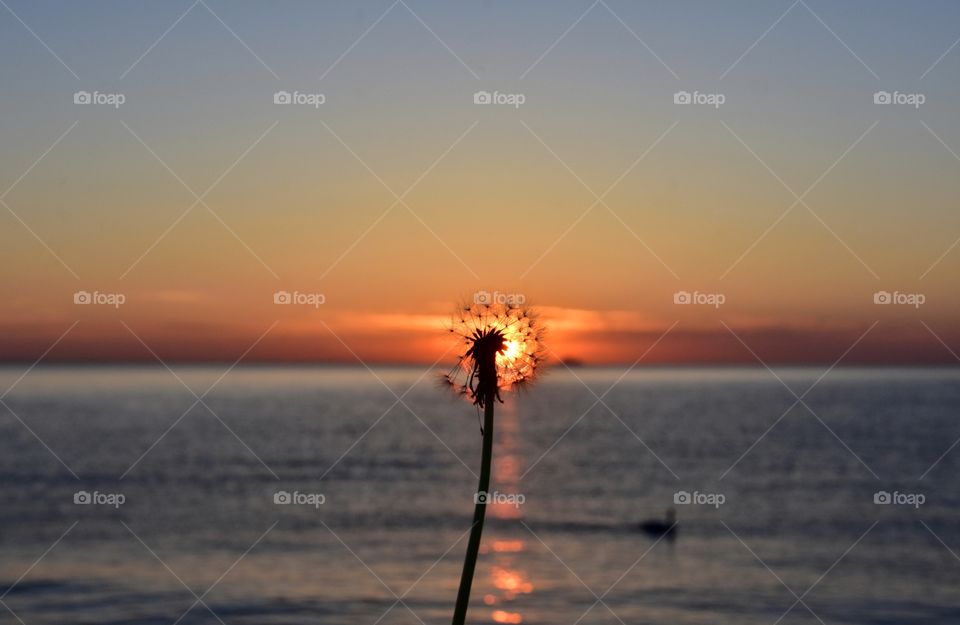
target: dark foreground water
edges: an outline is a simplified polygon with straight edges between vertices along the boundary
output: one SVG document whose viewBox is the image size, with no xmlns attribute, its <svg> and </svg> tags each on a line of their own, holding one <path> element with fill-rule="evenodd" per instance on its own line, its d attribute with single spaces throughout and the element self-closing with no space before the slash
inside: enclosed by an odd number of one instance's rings
<svg viewBox="0 0 960 625">
<path fill-rule="evenodd" d="M 549 624 L 935 624 L 960 622 L 960 496 L 957 479 L 960 449 L 960 370 L 836 369 L 805 394 L 822 369 L 777 369 L 782 382 L 764 369 L 642 369 L 620 378 L 623 370 L 556 371 L 532 392 L 499 407 L 494 483 L 504 502 L 490 507 L 470 622 Z M 473 506 L 480 441 L 477 413 L 439 392 L 431 375 L 409 369 L 240 367 L 218 382 L 224 368 L 175 368 L 185 385 L 163 368 L 39 368 L 15 385 L 0 407 L 0 623 L 47 624 L 439 624 L 449 622 Z M 637 521 L 663 515 L 683 490 L 702 503 L 677 505 L 677 539 L 659 541 L 636 530 Z M 0 392 L 16 382 L 24 368 L 0 368 Z M 878 490 L 903 503 L 874 504 Z M 104 503 L 76 504 L 79 490 Z"/>
</svg>

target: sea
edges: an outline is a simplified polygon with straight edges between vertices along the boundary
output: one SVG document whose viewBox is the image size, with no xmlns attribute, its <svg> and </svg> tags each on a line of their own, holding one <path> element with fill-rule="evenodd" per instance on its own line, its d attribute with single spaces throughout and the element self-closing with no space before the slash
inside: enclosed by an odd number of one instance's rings
<svg viewBox="0 0 960 625">
<path fill-rule="evenodd" d="M 557 367 L 528 388 L 506 392 L 495 410 L 493 479 L 467 622 L 541 625 L 788 625 L 935 625 L 960 622 L 960 368 L 746 367 Z M 437 372 L 420 367 L 271 366 L 8 366 L 0 368 L 0 621 L 17 625 L 307 625 L 441 624 L 450 622 L 477 492 L 482 437 L 478 409 L 440 387 Z M 659 531 L 672 513 L 672 532 Z"/>
</svg>

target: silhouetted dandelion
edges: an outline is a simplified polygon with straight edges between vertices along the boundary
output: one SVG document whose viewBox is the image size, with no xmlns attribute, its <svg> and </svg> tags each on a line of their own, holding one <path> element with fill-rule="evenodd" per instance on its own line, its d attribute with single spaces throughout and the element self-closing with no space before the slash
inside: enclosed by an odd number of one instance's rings
<svg viewBox="0 0 960 625">
<path fill-rule="evenodd" d="M 544 359 L 545 351 L 542 341 L 544 330 L 534 313 L 526 307 L 496 303 L 463 305 L 453 317 L 450 331 L 462 341 L 463 349 L 456 367 L 444 379 L 457 393 L 484 410 L 481 471 L 475 502 L 475 510 L 452 625 L 464 625 L 482 533 L 492 462 L 494 407 L 497 401 L 502 401 L 500 393 L 515 387 L 528 384 L 534 380 Z"/>
</svg>

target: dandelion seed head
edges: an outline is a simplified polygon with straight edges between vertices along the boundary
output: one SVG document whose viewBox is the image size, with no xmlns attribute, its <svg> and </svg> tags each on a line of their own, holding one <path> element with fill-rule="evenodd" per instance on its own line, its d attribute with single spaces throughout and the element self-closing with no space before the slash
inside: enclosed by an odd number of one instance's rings
<svg viewBox="0 0 960 625">
<path fill-rule="evenodd" d="M 535 379 L 545 357 L 545 348 L 542 341 L 545 330 L 532 310 L 524 306 L 498 303 L 461 305 L 452 318 L 450 330 L 462 342 L 458 365 L 443 379 L 459 395 L 482 407 L 490 396 L 500 399 L 500 391 L 528 384 Z"/>
</svg>

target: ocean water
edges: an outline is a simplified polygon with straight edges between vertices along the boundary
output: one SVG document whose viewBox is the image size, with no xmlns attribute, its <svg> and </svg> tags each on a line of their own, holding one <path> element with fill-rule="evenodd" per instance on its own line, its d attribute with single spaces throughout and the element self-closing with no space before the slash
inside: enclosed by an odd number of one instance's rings
<svg viewBox="0 0 960 625">
<path fill-rule="evenodd" d="M 481 438 L 476 410 L 439 390 L 432 373 L 415 368 L 271 367 L 201 367 L 40 367 L 21 378 L 24 367 L 0 367 L 0 390 L 13 386 L 0 403 L 0 623 L 45 624 L 441 624 L 450 620 L 472 512 Z M 537 387 L 498 406 L 493 486 L 500 496 L 490 509 L 468 617 L 474 623 L 581 624 L 935 624 L 960 622 L 960 496 L 957 479 L 960 450 L 960 369 L 834 369 L 782 368 L 774 374 L 762 368 L 598 369 L 553 370 Z M 674 507 L 678 524 L 673 541 L 645 535 L 637 525 Z M 81 490 L 102 503 L 74 503 Z M 278 492 L 289 493 L 294 503 L 275 503 Z"/>
</svg>

